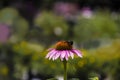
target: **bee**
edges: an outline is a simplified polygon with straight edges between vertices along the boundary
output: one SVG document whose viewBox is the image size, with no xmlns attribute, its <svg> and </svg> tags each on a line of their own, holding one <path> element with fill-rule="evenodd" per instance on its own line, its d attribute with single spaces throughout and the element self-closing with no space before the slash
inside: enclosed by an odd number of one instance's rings
<svg viewBox="0 0 120 80">
<path fill-rule="evenodd" d="M 56 49 L 60 50 L 64 49 L 62 50 L 68 50 L 72 49 L 73 41 L 60 41 L 56 43 Z"/>
<path fill-rule="evenodd" d="M 73 41 L 66 41 L 69 45 L 73 45 Z"/>
</svg>

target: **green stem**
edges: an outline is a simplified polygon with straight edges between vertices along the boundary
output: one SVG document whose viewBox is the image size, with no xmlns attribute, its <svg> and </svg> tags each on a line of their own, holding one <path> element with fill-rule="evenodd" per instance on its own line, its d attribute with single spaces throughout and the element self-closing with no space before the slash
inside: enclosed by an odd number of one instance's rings
<svg viewBox="0 0 120 80">
<path fill-rule="evenodd" d="M 67 80 L 67 61 L 65 60 L 63 61 L 64 69 L 64 80 Z"/>
</svg>

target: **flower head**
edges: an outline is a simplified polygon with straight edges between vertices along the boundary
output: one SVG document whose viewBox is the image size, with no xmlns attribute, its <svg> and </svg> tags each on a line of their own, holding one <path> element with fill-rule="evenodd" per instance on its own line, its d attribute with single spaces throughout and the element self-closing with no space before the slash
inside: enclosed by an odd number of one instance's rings
<svg viewBox="0 0 120 80">
<path fill-rule="evenodd" d="M 56 43 L 55 48 L 49 49 L 49 51 L 47 55 L 46 54 L 46 58 L 49 58 L 50 61 L 50 59 L 55 60 L 59 58 L 63 61 L 64 59 L 67 60 L 68 60 L 69 56 L 70 57 L 73 59 L 74 58 L 74 54 L 75 54 L 80 57 L 82 57 L 82 53 L 78 50 L 77 49 L 73 49 L 73 45 L 72 47 L 73 43 L 72 41 L 60 41 Z"/>
</svg>

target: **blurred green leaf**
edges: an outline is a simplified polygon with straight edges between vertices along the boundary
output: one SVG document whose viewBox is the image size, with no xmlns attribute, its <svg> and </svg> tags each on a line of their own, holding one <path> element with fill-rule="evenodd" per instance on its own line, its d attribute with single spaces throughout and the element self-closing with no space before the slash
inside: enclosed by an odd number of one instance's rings
<svg viewBox="0 0 120 80">
<path fill-rule="evenodd" d="M 74 29 L 75 37 L 73 37 L 77 40 L 75 41 L 87 41 L 91 40 L 98 39 L 106 37 L 113 37 L 111 38 L 115 37 L 118 32 L 118 28 L 117 25 L 114 20 L 111 16 L 110 13 L 106 13 L 100 12 L 102 13 L 96 13 L 91 19 L 87 19 L 80 16 L 79 17 L 77 24 L 76 24 Z"/>
<path fill-rule="evenodd" d="M 41 14 L 40 12 L 38 16 L 36 16 L 34 23 L 35 25 L 41 27 L 43 29 L 43 33 L 46 35 L 50 35 L 53 34 L 57 36 L 62 36 L 62 37 L 67 35 L 68 27 L 68 26 L 63 17 L 57 16 L 51 12 L 41 12 Z"/>
<path fill-rule="evenodd" d="M 13 23 L 13 20 L 17 17 L 19 16 L 18 11 L 14 8 L 6 7 L 8 8 L 3 8 L 0 12 L 0 22 L 3 23 L 10 25 L 14 24 Z"/>
</svg>

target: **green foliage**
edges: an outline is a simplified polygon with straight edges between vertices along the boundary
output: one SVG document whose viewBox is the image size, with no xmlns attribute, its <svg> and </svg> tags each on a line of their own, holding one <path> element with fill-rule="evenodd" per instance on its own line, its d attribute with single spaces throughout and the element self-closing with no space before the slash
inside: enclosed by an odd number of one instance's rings
<svg viewBox="0 0 120 80">
<path fill-rule="evenodd" d="M 12 8 L 5 8 L 0 11 L 0 22 L 10 25 L 13 32 L 11 37 L 10 38 L 11 41 L 19 41 L 19 42 L 12 45 L 12 49 L 14 53 L 14 62 L 15 70 L 16 70 L 15 74 L 18 74 L 19 77 L 21 77 L 22 71 L 23 68 L 26 67 L 26 70 L 30 67 L 38 71 L 41 75 L 47 77 L 45 76 L 51 75 L 54 77 L 57 75 L 62 75 L 63 71 L 63 65 L 61 61 L 59 59 L 53 62 L 51 59 L 51 61 L 45 58 L 46 54 L 48 53 L 44 46 L 38 43 L 36 43 L 30 42 L 32 40 L 24 41 L 20 38 L 27 38 L 24 36 L 28 35 L 26 36 L 32 35 L 31 39 L 33 39 L 33 35 L 39 38 L 38 42 L 41 40 L 43 44 L 44 42 L 49 48 L 48 43 L 52 44 L 51 43 L 51 41 L 54 40 L 59 37 L 59 39 L 63 38 L 67 38 L 68 30 L 68 25 L 63 17 L 59 16 L 56 15 L 51 12 L 42 12 L 37 16 L 36 17 L 34 21 L 34 25 L 38 27 L 34 30 L 28 31 L 29 27 L 28 23 L 24 18 L 20 17 L 20 16 L 16 10 Z M 79 79 L 83 80 L 87 80 L 91 78 L 90 80 L 98 80 L 98 76 L 89 77 L 89 75 L 93 72 L 94 72 L 99 75 L 112 76 L 115 80 L 119 80 L 120 78 L 119 74 L 120 70 L 119 65 L 120 67 L 120 41 L 119 39 L 117 40 L 113 40 L 111 44 L 106 46 L 106 44 L 103 45 L 98 47 L 97 49 L 95 48 L 88 50 L 82 50 L 83 54 L 84 57 L 81 59 L 76 57 L 72 60 L 73 59 L 69 59 L 68 64 L 68 76 L 71 77 L 71 76 L 76 78 L 71 80 Z M 102 38 L 108 38 L 106 37 L 115 38 L 116 34 L 120 32 L 118 29 L 119 21 L 119 19 L 115 22 L 113 18 L 111 16 L 109 12 L 98 12 L 93 15 L 89 20 L 85 18 L 80 15 L 76 24 L 74 27 L 74 35 L 73 39 L 77 42 L 86 42 L 91 40 L 95 40 L 97 39 L 102 40 Z M 6 76 L 9 70 L 9 69 L 6 65 L 1 67 L 0 68 L 0 74 L 4 75 Z M 0 45 L 0 49 L 3 49 L 3 45 Z M 31 34 L 25 34 L 31 32 Z M 88 47 L 90 45 L 86 43 Z M 5 47 L 6 48 L 5 50 L 9 48 Z M 34 40 L 36 41 L 36 37 Z M 11 46 L 11 44 L 7 44 Z M 21 74 L 19 72 L 20 70 Z M 40 30 L 37 29 L 42 29 Z"/>
<path fill-rule="evenodd" d="M 49 80 L 58 80 L 54 78 L 50 78 L 52 79 L 46 79 Z"/>
<path fill-rule="evenodd" d="M 17 42 L 23 39 L 26 35 L 28 33 L 29 25 L 28 21 L 24 19 L 24 18 L 20 16 L 17 10 L 17 9 L 10 7 L 6 7 L 8 8 L 3 8 L 0 12 L 0 23 L 3 24 L 7 24 L 10 29 L 11 33 L 10 38 L 10 42 Z"/>
<path fill-rule="evenodd" d="M 79 16 L 77 24 L 75 25 L 74 32 L 76 41 L 87 41 L 95 39 L 97 39 L 105 37 L 115 37 L 117 32 L 118 32 L 118 28 L 116 23 L 115 22 L 113 18 L 111 18 L 110 13 L 100 12 L 99 12 L 95 14 L 89 19 L 87 19 L 81 16 Z"/>
<path fill-rule="evenodd" d="M 83 59 L 79 60 L 79 59 L 77 60 L 78 64 L 75 65 L 77 70 L 77 71 L 76 75 L 80 76 L 80 79 L 88 80 L 86 79 L 87 75 L 89 79 L 90 78 L 89 75 L 92 72 L 94 72 L 98 74 L 99 76 L 100 74 L 100 77 L 104 76 L 104 77 L 108 76 L 112 76 L 113 78 L 113 80 L 116 79 L 114 80 L 119 80 L 119 73 L 120 67 L 119 69 L 120 63 L 119 65 L 120 57 L 120 53 L 119 55 L 120 51 L 119 49 L 120 47 L 120 39 L 116 39 L 118 40 L 112 40 L 114 41 L 110 44 L 112 45 L 108 45 L 106 46 L 104 45 L 96 49 L 91 50 L 87 50 L 87 53 L 86 51 L 82 52 L 84 53 L 84 55 Z"/>
<path fill-rule="evenodd" d="M 39 45 L 35 43 L 30 43 L 25 41 L 21 41 L 23 42 L 18 43 L 13 46 L 13 51 L 14 51 L 16 58 L 15 56 L 15 61 L 19 61 L 20 63 L 21 64 L 30 66 L 32 62 L 33 62 L 39 59 L 41 53 L 44 48 L 39 44 Z"/>
<path fill-rule="evenodd" d="M 100 47 L 96 49 L 90 50 L 82 50 L 83 56 L 83 58 L 81 59 L 76 56 L 75 57 L 74 59 L 69 59 L 68 64 L 68 76 L 74 77 L 78 78 L 82 80 L 89 80 L 87 79 L 94 80 L 98 80 L 99 76 L 105 75 L 109 76 L 109 75 L 113 77 L 115 80 L 119 80 L 119 64 L 120 56 L 119 56 L 120 51 L 119 49 L 120 45 L 120 41 L 118 38 L 117 40 L 113 40 L 111 44 L 107 46 L 103 45 Z M 50 60 L 46 59 L 45 60 L 46 53 L 47 55 L 47 50 L 44 50 L 40 45 L 29 43 L 24 41 L 18 44 L 14 45 L 13 49 L 16 54 L 16 56 L 15 61 L 19 61 L 19 63 L 15 62 L 17 63 L 16 68 L 18 64 L 22 67 L 23 66 L 19 64 L 25 64 L 27 68 L 28 67 L 30 66 L 34 69 L 38 71 L 38 73 L 39 73 L 44 76 L 46 75 L 50 75 L 54 76 L 58 75 L 62 75 L 63 71 L 63 65 L 61 61 L 59 59 L 55 61 Z M 28 61 L 27 63 L 22 63 L 20 62 L 25 62 Z M 94 72 L 96 74 L 91 74 Z M 28 63 L 29 61 L 29 65 Z"/>
<path fill-rule="evenodd" d="M 98 77 L 94 77 L 92 78 L 88 78 L 91 80 L 99 80 Z"/>
<path fill-rule="evenodd" d="M 17 18 L 19 14 L 18 13 L 16 9 L 15 8 L 11 8 L 9 7 L 7 8 L 3 8 L 0 12 L 0 22 L 5 24 L 12 25 L 15 18 Z"/>
<path fill-rule="evenodd" d="M 15 35 L 21 37 L 25 37 L 25 36 L 27 33 L 29 29 L 29 25 L 27 21 L 23 18 L 22 17 L 18 17 L 18 18 L 14 20 L 13 27 L 13 31 Z"/>
<path fill-rule="evenodd" d="M 43 29 L 43 34 L 47 35 L 51 36 L 49 35 L 54 35 L 64 37 L 67 35 L 68 27 L 68 26 L 64 19 L 62 18 L 64 17 L 57 16 L 51 12 L 42 12 L 35 18 L 35 22 L 34 20 L 36 26 L 38 26 Z"/>
</svg>

